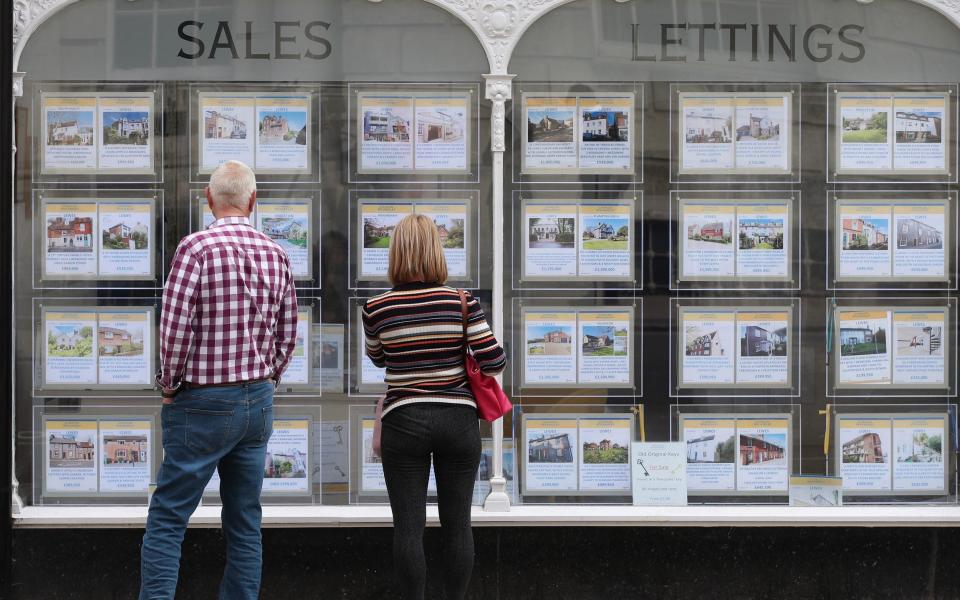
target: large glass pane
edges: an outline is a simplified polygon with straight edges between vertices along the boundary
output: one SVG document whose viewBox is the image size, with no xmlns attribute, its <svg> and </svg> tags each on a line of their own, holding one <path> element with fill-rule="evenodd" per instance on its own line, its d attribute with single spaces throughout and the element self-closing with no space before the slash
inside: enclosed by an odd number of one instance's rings
<svg viewBox="0 0 960 600">
<path fill-rule="evenodd" d="M 180 238 L 209 224 L 203 189 L 213 167 L 232 157 L 249 163 L 259 176 L 260 200 L 252 222 L 286 248 L 294 268 L 300 305 L 298 348 L 279 393 L 264 496 L 270 503 L 335 504 L 363 501 L 385 502 L 385 494 L 350 495 L 361 459 L 352 449 L 364 412 L 373 408 L 383 375 L 360 370 L 357 302 L 386 288 L 385 251 L 376 242 L 389 241 L 388 222 L 374 241 L 363 217 L 387 219 L 390 207 L 427 212 L 443 228 L 453 284 L 474 289 L 490 314 L 492 267 L 489 142 L 489 107 L 482 97 L 486 58 L 474 35 L 449 13 L 419 0 L 375 4 L 366 1 L 260 2 L 249 0 L 192 0 L 185 2 L 84 0 L 54 15 L 30 40 L 19 67 L 27 73 L 27 88 L 17 114 L 18 148 L 16 271 L 18 477 L 24 499 L 30 503 L 144 503 L 160 459 L 159 395 L 153 388 L 159 299 L 169 260 Z M 204 502 L 217 503 L 217 478 L 213 478 Z M 136 454 L 119 452 L 118 445 L 136 444 Z"/>
<path fill-rule="evenodd" d="M 687 447 L 689 502 L 787 502 L 787 478 L 794 474 L 844 476 L 853 502 L 956 502 L 955 452 L 945 442 L 956 422 L 955 300 L 956 278 L 956 103 L 960 41 L 955 26 L 936 12 L 909 2 L 838 3 L 821 0 L 754 2 L 733 0 L 644 3 L 577 0 L 549 13 L 527 31 L 511 58 L 514 87 L 506 214 L 514 241 L 505 266 L 506 324 L 515 352 L 509 387 L 518 405 L 512 424 L 522 503 L 570 502 L 570 491 L 547 494 L 546 481 L 569 489 L 595 449 L 565 413 L 613 416 L 632 412 L 647 441 L 679 441 Z M 630 328 L 643 351 L 615 358 L 624 347 L 610 322 L 583 324 L 583 313 L 614 313 L 635 305 Z M 605 496 L 580 496 L 580 502 L 630 502 L 613 490 Z M 598 154 L 621 171 L 583 169 Z M 604 377 L 584 381 L 584 371 L 602 359 Z M 572 443 L 570 454 L 543 455 L 542 447 Z M 621 251 L 639 244 L 625 268 Z M 607 203 L 601 224 L 591 208 Z M 636 273 L 635 283 L 615 276 Z"/>
</svg>

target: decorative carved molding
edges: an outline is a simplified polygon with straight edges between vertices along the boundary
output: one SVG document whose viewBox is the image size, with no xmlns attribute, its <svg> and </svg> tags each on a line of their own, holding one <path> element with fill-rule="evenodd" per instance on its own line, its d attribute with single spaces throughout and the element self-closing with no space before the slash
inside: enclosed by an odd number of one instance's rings
<svg viewBox="0 0 960 600">
<path fill-rule="evenodd" d="M 942 14 L 953 23 L 956 27 L 960 28 L 960 0 L 911 0 L 914 2 L 932 9 Z"/>
<path fill-rule="evenodd" d="M 25 73 L 15 71 L 13 74 L 13 97 L 22 97 L 24 90 L 24 81 Z"/>
<path fill-rule="evenodd" d="M 14 0 L 13 9 L 13 70 L 18 70 L 20 56 L 29 38 L 36 29 L 51 16 L 65 7 L 79 0 Z"/>
<path fill-rule="evenodd" d="M 505 103 L 512 98 L 512 80 L 515 75 L 502 75 L 488 74 L 484 76 L 486 80 L 486 98 L 492 102 L 491 127 L 491 151 L 496 152 L 504 152 L 506 148 L 505 117 Z"/>
<path fill-rule="evenodd" d="M 513 49 L 528 27 L 547 12 L 573 0 L 425 0 L 451 12 L 473 30 L 483 46 L 487 56 L 491 73 L 497 75 L 506 74 Z"/>
</svg>

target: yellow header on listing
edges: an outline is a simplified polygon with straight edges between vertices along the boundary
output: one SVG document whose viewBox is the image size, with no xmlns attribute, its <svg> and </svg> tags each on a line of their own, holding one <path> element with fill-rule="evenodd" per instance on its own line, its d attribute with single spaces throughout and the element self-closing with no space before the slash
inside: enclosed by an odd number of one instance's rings
<svg viewBox="0 0 960 600">
<path fill-rule="evenodd" d="M 632 97 L 606 97 L 600 98 L 581 98 L 581 109 L 586 112 L 595 112 L 607 109 L 618 109 L 623 110 L 631 108 L 634 104 Z"/>
<path fill-rule="evenodd" d="M 889 316 L 889 312 L 885 310 L 865 310 L 861 311 L 841 311 L 838 315 L 840 322 L 849 321 L 873 319 L 885 319 Z"/>
<path fill-rule="evenodd" d="M 362 205 L 361 211 L 363 215 L 369 215 L 404 214 L 409 214 L 414 212 L 413 204 L 382 204 L 366 203 Z"/>
<path fill-rule="evenodd" d="M 626 417 L 624 418 L 594 419 L 581 419 L 580 424 L 581 428 L 600 429 L 630 429 L 632 420 L 632 417 Z"/>
<path fill-rule="evenodd" d="M 712 429 L 733 428 L 735 423 L 734 419 L 685 419 L 682 426 L 686 429 Z"/>
<path fill-rule="evenodd" d="M 273 424 L 274 430 L 286 429 L 305 430 L 309 429 L 309 420 L 305 419 L 288 419 L 286 420 L 275 420 Z"/>
<path fill-rule="evenodd" d="M 97 103 L 97 98 L 93 97 L 45 97 L 44 102 L 45 108 L 49 110 L 66 109 L 92 109 L 96 107 Z"/>
<path fill-rule="evenodd" d="M 736 206 L 731 204 L 727 205 L 721 204 L 685 204 L 681 207 L 685 215 L 695 214 L 705 218 L 715 214 L 720 215 L 732 215 L 736 210 Z"/>
<path fill-rule="evenodd" d="M 692 311 L 684 312 L 684 320 L 689 322 L 690 321 L 733 321 L 735 318 L 735 313 L 732 311 L 714 311 L 710 312 Z"/>
<path fill-rule="evenodd" d="M 101 421 L 100 426 L 101 430 L 106 430 L 105 429 L 125 431 L 149 432 L 151 428 L 151 422 L 147 420 L 114 420 L 112 421 Z"/>
<path fill-rule="evenodd" d="M 941 418 L 932 418 L 928 419 L 894 419 L 894 427 L 900 429 L 923 428 L 927 428 L 942 429 L 944 426 L 944 420 Z"/>
<path fill-rule="evenodd" d="M 628 217 L 631 213 L 631 207 L 625 204 L 621 205 L 581 205 L 580 210 L 580 214 L 585 218 L 591 217 L 596 218 L 602 218 L 607 215 L 622 217 Z"/>
<path fill-rule="evenodd" d="M 581 323 L 588 325 L 584 321 L 597 322 L 615 322 L 619 324 L 627 324 L 630 320 L 630 312 L 580 312 L 579 316 Z M 591 325 L 596 323 L 590 323 Z"/>
<path fill-rule="evenodd" d="M 766 321 L 781 322 L 785 325 L 789 318 L 789 313 L 785 311 L 781 312 L 770 312 L 763 311 L 759 312 L 738 312 L 738 321 Z"/>
<path fill-rule="evenodd" d="M 577 104 L 577 99 L 574 97 L 526 97 L 526 105 L 528 109 L 535 108 L 549 108 L 553 107 L 564 108 L 574 108 Z"/>
<path fill-rule="evenodd" d="M 145 311 L 139 312 L 103 312 L 98 315 L 101 322 L 112 321 L 139 323 L 146 323 L 149 319 L 149 314 Z"/>
<path fill-rule="evenodd" d="M 702 107 L 731 108 L 735 105 L 736 99 L 732 96 L 721 96 L 699 97 L 685 96 L 681 97 L 681 108 L 689 108 Z"/>
<path fill-rule="evenodd" d="M 270 97 L 265 98 L 257 98 L 257 104 L 258 108 L 262 109 L 266 108 L 271 109 L 289 109 L 306 110 L 309 106 L 309 99 L 305 97 L 284 97 L 280 98 Z"/>
<path fill-rule="evenodd" d="M 98 425 L 96 421 L 92 420 L 48 420 L 45 427 L 49 430 L 74 430 L 93 431 L 97 429 Z"/>
<path fill-rule="evenodd" d="M 373 96 L 365 96 L 361 98 L 361 110 L 377 110 L 381 108 L 408 108 L 412 109 L 414 101 L 413 97 L 395 97 Z"/>
<path fill-rule="evenodd" d="M 843 419 L 839 420 L 839 429 L 868 429 L 889 428 L 891 424 L 890 419 Z"/>
<path fill-rule="evenodd" d="M 946 107 L 946 98 L 941 96 L 931 96 L 929 97 L 903 97 L 895 98 L 894 103 L 895 108 L 899 110 L 938 110 L 945 113 Z"/>
<path fill-rule="evenodd" d="M 531 419 L 526 421 L 526 426 L 528 430 L 535 429 L 575 429 L 577 426 L 577 420 L 573 418 L 557 418 L 553 419 Z"/>
<path fill-rule="evenodd" d="M 786 429 L 788 426 L 788 421 L 785 419 L 743 419 L 738 421 L 738 427 L 741 429 L 749 428 L 754 429 Z"/>
<path fill-rule="evenodd" d="M 572 312 L 530 312 L 525 314 L 525 320 L 529 323 L 531 321 L 566 322 L 574 322 L 576 319 L 576 313 Z"/>
<path fill-rule="evenodd" d="M 201 103 L 203 109 L 215 109 L 218 107 L 230 108 L 228 107 L 253 107 L 255 102 L 254 97 L 237 97 L 215 96 L 209 96 L 202 99 Z"/>
<path fill-rule="evenodd" d="M 787 98 L 783 96 L 766 96 L 762 97 L 738 97 L 736 100 L 736 107 L 781 107 L 785 105 L 787 101 Z"/>
<path fill-rule="evenodd" d="M 944 204 L 925 205 L 913 204 L 909 204 L 905 205 L 898 205 L 893 208 L 896 215 L 911 215 L 915 214 L 936 215 L 946 215 L 946 205 Z"/>
<path fill-rule="evenodd" d="M 94 203 L 53 203 L 44 205 L 47 213 L 64 213 L 68 215 L 82 213 L 95 213 L 97 209 L 97 205 Z"/>
<path fill-rule="evenodd" d="M 928 322 L 932 321 L 936 321 L 942 324 L 945 319 L 945 314 L 942 312 L 896 312 L 894 315 L 894 320 L 899 323 L 905 322 L 920 321 Z"/>
<path fill-rule="evenodd" d="M 448 97 L 420 97 L 416 98 L 416 105 L 418 110 L 430 110 L 435 108 L 466 109 L 468 101 L 466 97 L 452 96 Z"/>
<path fill-rule="evenodd" d="M 90 321 L 91 323 L 95 321 L 97 316 L 94 310 L 89 311 L 55 312 L 45 312 L 45 317 L 47 322 L 56 321 L 65 321 L 70 322 L 79 321 L 83 322 Z"/>
<path fill-rule="evenodd" d="M 129 97 L 100 97 L 99 104 L 101 109 L 117 109 L 128 108 L 132 110 L 143 111 L 147 111 L 152 105 L 152 97 L 141 97 L 131 96 Z"/>
<path fill-rule="evenodd" d="M 766 214 L 785 215 L 788 211 L 788 206 L 785 204 L 751 204 L 747 205 L 741 205 L 738 209 L 739 216 L 744 219 L 744 215 L 748 214 L 754 217 L 761 217 Z"/>
<path fill-rule="evenodd" d="M 850 108 L 868 108 L 877 110 L 890 109 L 892 97 L 886 96 L 860 96 L 858 97 L 844 96 L 840 98 L 840 105 L 841 109 Z"/>
<path fill-rule="evenodd" d="M 526 214 L 529 216 L 535 216 L 540 217 L 545 216 L 549 217 L 552 216 L 575 217 L 577 212 L 577 205 L 573 204 L 528 204 L 526 207 Z"/>
<path fill-rule="evenodd" d="M 864 218 L 886 217 L 890 214 L 891 206 L 882 204 L 872 205 L 864 205 L 859 204 L 855 205 L 841 205 L 840 210 L 840 214 L 845 217 L 850 216 L 861 216 Z"/>
</svg>

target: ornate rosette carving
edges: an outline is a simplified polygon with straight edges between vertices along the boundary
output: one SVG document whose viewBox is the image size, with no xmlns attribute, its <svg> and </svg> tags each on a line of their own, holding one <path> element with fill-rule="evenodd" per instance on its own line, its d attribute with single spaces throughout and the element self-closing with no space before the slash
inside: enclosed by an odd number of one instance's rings
<svg viewBox="0 0 960 600">
<path fill-rule="evenodd" d="M 556 7 L 568 3 L 572 0 L 426 0 L 444 8 L 458 17 L 475 32 L 483 45 L 486 52 L 492 74 L 502 74 L 506 72 L 512 50 L 527 27 L 542 15 Z"/>
</svg>

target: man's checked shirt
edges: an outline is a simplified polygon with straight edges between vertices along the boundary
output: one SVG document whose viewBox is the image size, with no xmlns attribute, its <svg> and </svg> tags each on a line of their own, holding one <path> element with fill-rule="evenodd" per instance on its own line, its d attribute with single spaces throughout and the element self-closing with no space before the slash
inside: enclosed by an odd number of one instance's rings
<svg viewBox="0 0 960 600">
<path fill-rule="evenodd" d="M 161 368 L 157 381 L 163 388 L 177 388 L 184 381 L 202 385 L 280 378 L 295 348 L 297 323 L 297 301 L 289 259 L 280 246 L 251 226 L 246 217 L 227 217 L 215 221 L 204 231 L 189 235 L 181 241 L 174 256 L 164 290 L 160 334 Z"/>
</svg>

